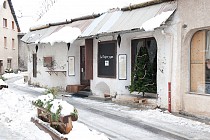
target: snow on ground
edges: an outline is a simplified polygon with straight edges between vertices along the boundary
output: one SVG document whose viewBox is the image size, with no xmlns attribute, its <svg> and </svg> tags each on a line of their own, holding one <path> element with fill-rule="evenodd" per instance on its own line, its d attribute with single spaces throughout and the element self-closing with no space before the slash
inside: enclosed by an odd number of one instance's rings
<svg viewBox="0 0 210 140">
<path fill-rule="evenodd" d="M 1 103 L 0 110 L 0 123 L 6 125 L 4 126 L 8 128 L 14 133 L 18 133 L 19 135 L 18 139 L 22 139 L 39 140 L 51 140 L 51 137 L 43 131 L 39 130 L 40 129 L 33 124 L 35 123 L 30 122 L 31 116 L 34 116 L 36 112 L 35 108 L 33 107 L 31 103 L 32 99 L 30 96 L 16 93 L 15 91 L 11 91 L 10 89 L 3 89 L 1 90 L 0 91 L 0 105 Z M 0 138 L 1 140 L 1 136 L 0 134 Z"/>
<path fill-rule="evenodd" d="M 200 122 L 185 118 L 176 116 L 166 111 L 164 113 L 161 109 L 151 110 L 137 110 L 126 106 L 122 106 L 112 103 L 108 103 L 86 99 L 76 98 L 73 99 L 86 104 L 90 104 L 93 106 L 97 106 L 97 108 L 101 108 L 116 112 L 125 114 L 129 117 L 132 117 L 133 119 L 140 120 L 160 129 L 166 129 L 173 132 L 173 131 L 185 133 L 189 134 L 193 136 L 204 134 L 210 134 L 210 126 Z M 27 125 L 32 125 L 32 130 L 30 127 L 29 134 L 31 129 L 33 132 L 42 133 L 37 130 L 33 130 L 35 126 L 30 123 L 30 117 L 35 114 L 34 108 L 31 104 L 32 97 L 28 95 L 20 95 L 19 93 L 13 92 L 8 89 L 3 89 L 5 90 L 0 91 L 0 104 L 1 102 L 0 111 L 0 123 L 3 123 L 9 127 L 14 126 L 18 126 L 13 128 L 14 131 L 21 130 L 20 128 L 24 127 L 23 131 L 24 130 L 28 129 Z M 108 139 L 104 135 L 94 131 L 83 131 L 85 130 L 89 130 L 87 126 L 78 122 L 73 122 L 74 129 L 70 132 L 69 137 L 71 137 L 71 140 L 78 140 L 81 138 L 86 138 L 90 136 L 92 140 L 97 139 L 95 140 L 99 140 Z M 38 88 L 32 88 L 25 84 L 23 79 L 19 79 L 21 80 L 15 82 L 17 85 L 32 89 L 34 90 L 43 91 L 46 89 Z M 36 137 L 35 133 L 32 137 Z M 20 122 L 24 123 L 20 125 Z M 38 135 L 44 135 L 43 133 Z M 82 130 L 83 134 L 82 132 L 78 130 Z M 20 121 L 15 120 L 21 120 Z"/>
<path fill-rule="evenodd" d="M 0 85 L 6 85 L 8 84 L 1 79 L 0 80 Z"/>
<path fill-rule="evenodd" d="M 159 109 L 151 110 L 153 109 L 145 110 L 139 110 L 135 109 L 125 106 L 118 105 L 113 103 L 107 103 L 91 100 L 84 99 L 78 98 L 73 99 L 76 100 L 85 104 L 89 104 L 94 105 L 98 107 L 105 108 L 111 110 L 112 110 L 123 113 L 124 114 L 137 120 L 140 120 L 150 124 L 155 127 L 154 125 L 159 126 L 160 129 L 161 125 L 163 129 L 167 128 L 169 130 L 176 130 L 182 128 L 182 131 L 187 130 L 192 132 L 189 133 L 197 132 L 210 133 L 210 125 L 189 119 L 173 115 L 167 111 L 163 112 L 163 111 Z"/>
<path fill-rule="evenodd" d="M 23 78 L 21 78 L 21 79 L 14 82 L 14 84 L 18 85 L 19 86 L 25 87 L 38 92 L 45 92 L 46 89 L 45 88 L 41 88 L 32 86 L 30 86 L 26 83 L 25 83 Z"/>
<path fill-rule="evenodd" d="M 13 78 L 16 77 L 22 76 L 23 72 L 22 74 L 18 73 L 19 74 L 11 73 L 7 73 L 3 74 L 3 77 L 7 79 Z"/>
<path fill-rule="evenodd" d="M 34 96 L 27 94 L 23 94 L 17 91 L 14 91 L 8 88 L 8 89 L 3 88 L 0 92 L 0 124 L 4 127 L 6 127 L 5 130 L 8 129 L 13 133 L 12 138 L 13 139 L 19 139 L 24 140 L 22 139 L 33 140 L 51 140 L 52 138 L 46 133 L 45 132 L 40 130 L 35 124 L 30 121 L 31 117 L 37 116 L 36 115 L 36 111 L 37 113 L 35 106 L 32 105 L 32 101 L 34 100 Z M 82 140 L 86 139 L 91 140 L 108 140 L 108 138 L 102 133 L 96 132 L 98 131 L 91 130 L 85 125 L 79 122 L 73 122 L 73 128 L 71 132 L 67 135 L 64 135 L 67 137 L 71 140 Z M 22 86 L 26 88 L 27 88 L 27 84 L 25 84 L 23 78 L 13 83 Z M 2 76 L 6 77 L 4 78 L 9 78 L 21 76 L 23 74 L 7 74 Z M 3 139 L 1 138 L 2 134 L 0 134 L 0 139 Z M 37 90 L 37 87 L 32 89 Z M 40 88 L 38 88 L 38 91 L 40 91 Z M 42 89 L 43 91 L 46 89 Z M 12 134 L 8 134 L 8 136 L 10 135 Z"/>
</svg>

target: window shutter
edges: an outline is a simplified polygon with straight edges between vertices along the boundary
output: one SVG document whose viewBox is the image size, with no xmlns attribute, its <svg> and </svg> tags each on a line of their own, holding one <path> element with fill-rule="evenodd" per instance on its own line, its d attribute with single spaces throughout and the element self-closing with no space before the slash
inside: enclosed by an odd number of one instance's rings
<svg viewBox="0 0 210 140">
<path fill-rule="evenodd" d="M 196 33 L 195 34 L 192 39 L 191 44 L 191 64 L 190 66 L 191 72 L 190 76 L 191 74 L 191 91 L 194 92 L 202 92 L 197 90 L 203 89 L 202 90 L 206 89 L 205 88 L 205 50 L 206 38 L 205 40 L 206 32 L 204 31 L 200 31 Z M 204 90 L 203 92 L 205 92 Z"/>
<path fill-rule="evenodd" d="M 52 57 L 44 57 L 44 62 L 43 66 L 46 67 L 52 67 Z"/>
</svg>

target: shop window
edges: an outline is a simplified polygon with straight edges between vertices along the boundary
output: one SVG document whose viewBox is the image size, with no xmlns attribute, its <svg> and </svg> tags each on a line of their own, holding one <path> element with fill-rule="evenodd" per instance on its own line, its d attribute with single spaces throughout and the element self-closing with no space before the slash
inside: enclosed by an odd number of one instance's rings
<svg viewBox="0 0 210 140">
<path fill-rule="evenodd" d="M 131 77 L 131 84 L 129 87 L 130 92 L 136 91 L 146 93 L 144 92 L 156 93 L 157 91 L 156 76 L 157 78 L 157 44 L 155 38 L 145 38 L 141 39 L 136 39 L 131 41 L 131 72 L 132 70 Z"/>
<path fill-rule="evenodd" d="M 111 78 L 116 78 L 116 41 L 108 41 L 106 42 L 99 42 L 98 45 L 98 77 Z"/>
<path fill-rule="evenodd" d="M 196 32 L 192 38 L 191 42 L 190 59 L 190 77 L 191 81 L 190 88 L 191 92 L 199 93 L 203 93 L 210 94 L 210 31 L 208 31 L 202 30 L 204 31 L 200 31 Z"/>
</svg>

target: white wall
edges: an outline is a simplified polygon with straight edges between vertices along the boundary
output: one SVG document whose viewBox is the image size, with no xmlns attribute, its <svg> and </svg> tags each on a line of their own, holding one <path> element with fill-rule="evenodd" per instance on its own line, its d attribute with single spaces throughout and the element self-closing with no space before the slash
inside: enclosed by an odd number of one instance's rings
<svg viewBox="0 0 210 140">
<path fill-rule="evenodd" d="M 29 77 L 31 84 L 38 85 L 42 87 L 60 87 L 65 90 L 66 86 L 67 85 L 74 84 L 78 84 L 80 83 L 79 66 L 80 68 L 79 61 L 79 53 L 80 47 L 74 45 L 79 42 L 77 41 L 75 44 L 71 44 L 70 50 L 68 51 L 66 43 L 56 43 L 52 46 L 49 44 L 38 44 L 37 61 L 37 76 L 35 79 L 33 76 L 33 61 L 32 54 L 35 53 L 35 45 L 30 45 L 28 46 L 29 54 L 28 65 Z M 43 67 L 43 57 L 49 57 L 47 56 L 52 56 L 55 65 L 54 66 L 54 70 L 57 71 L 66 71 L 66 75 L 63 74 L 65 73 L 58 72 L 58 76 L 54 73 L 51 74 L 51 75 L 47 72 L 45 72 L 50 70 L 46 67 Z M 75 76 L 69 76 L 68 73 L 68 56 L 75 56 Z"/>
<path fill-rule="evenodd" d="M 208 106 L 210 105 L 210 96 L 204 93 L 202 94 L 196 94 L 190 93 L 190 52 L 191 40 L 194 33 L 200 30 L 204 30 L 205 29 L 209 30 L 210 28 L 210 15 L 209 17 L 210 9 L 210 1 L 208 0 L 204 0 L 200 1 L 196 0 L 189 0 L 185 1 L 181 0 L 178 0 L 179 10 L 178 8 L 178 13 L 180 17 L 180 31 L 181 29 L 180 38 L 180 45 L 182 46 L 180 56 L 181 60 L 180 64 L 181 70 L 180 75 L 181 73 L 180 88 L 180 94 L 182 98 L 181 103 L 181 110 L 190 114 L 210 117 L 210 114 Z M 193 7 L 193 9 L 191 8 L 187 8 L 189 7 Z"/>
<path fill-rule="evenodd" d="M 112 36 L 105 37 L 101 37 L 98 39 L 94 39 L 94 62 L 93 60 L 94 66 L 93 64 L 94 70 L 94 76 L 92 81 L 91 79 L 91 87 L 92 91 L 95 95 L 102 96 L 103 96 L 104 93 L 109 92 L 110 94 L 114 94 L 116 93 L 121 96 L 129 96 L 131 95 L 129 91 L 129 90 L 125 87 L 130 85 L 131 77 L 131 40 L 136 39 L 155 37 L 157 44 L 157 87 L 158 101 L 158 105 L 164 108 L 167 108 L 168 100 L 168 82 L 171 81 L 170 75 L 171 77 L 171 72 L 169 68 L 174 66 L 171 66 L 171 55 L 172 57 L 171 52 L 172 54 L 171 48 L 174 44 L 176 40 L 174 40 L 174 36 L 172 32 L 168 33 L 169 31 L 162 32 L 162 29 L 161 29 L 154 32 L 140 32 L 124 34 L 121 34 L 121 47 L 119 48 L 117 44 L 117 55 L 116 70 L 117 74 L 115 79 L 111 78 L 101 78 L 97 77 L 97 65 L 98 41 L 108 41 L 113 40 Z M 127 54 L 127 80 L 119 80 L 118 75 L 118 55 L 120 54 Z M 116 34 L 114 39 L 116 39 L 117 35 Z M 103 86 L 107 88 L 104 89 Z"/>
</svg>

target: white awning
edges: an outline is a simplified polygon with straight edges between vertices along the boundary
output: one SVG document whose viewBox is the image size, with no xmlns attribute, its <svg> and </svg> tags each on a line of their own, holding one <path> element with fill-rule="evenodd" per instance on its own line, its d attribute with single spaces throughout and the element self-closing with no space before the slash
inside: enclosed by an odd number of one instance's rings
<svg viewBox="0 0 210 140">
<path fill-rule="evenodd" d="M 49 36 L 46 37 L 39 41 L 41 43 L 50 43 L 52 46 L 55 42 L 59 42 L 72 43 L 77 39 L 80 34 L 81 36 L 81 30 L 79 28 L 67 26 L 64 26 L 64 27 L 57 31 L 53 33 Z"/>
<path fill-rule="evenodd" d="M 171 11 L 163 12 L 160 14 L 159 14 L 143 23 L 141 27 L 141 29 L 144 29 L 146 31 L 151 31 L 158 27 L 159 27 L 166 22 L 169 17 L 173 14 L 174 10 Z"/>
</svg>

